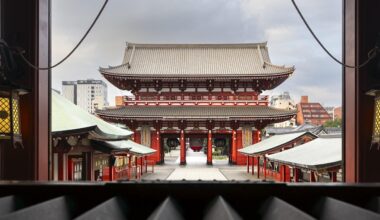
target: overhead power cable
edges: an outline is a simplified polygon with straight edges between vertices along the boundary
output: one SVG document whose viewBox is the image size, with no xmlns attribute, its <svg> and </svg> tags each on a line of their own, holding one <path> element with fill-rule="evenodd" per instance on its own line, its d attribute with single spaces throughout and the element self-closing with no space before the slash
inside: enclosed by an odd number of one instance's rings
<svg viewBox="0 0 380 220">
<path fill-rule="evenodd" d="M 304 17 L 302 13 L 298 7 L 295 1 L 296 0 L 291 0 L 297 12 L 307 28 L 313 37 L 325 52 L 336 62 L 345 67 L 349 68 L 353 68 L 357 69 L 361 68 L 365 66 L 374 58 L 378 55 L 379 49 L 378 45 L 377 45 L 369 51 L 368 55 L 368 59 L 361 64 L 356 66 L 350 65 L 348 65 L 343 62 L 339 60 L 334 56 L 332 54 L 322 43 L 313 31 Z"/>
<path fill-rule="evenodd" d="M 18 48 L 12 48 L 17 51 L 16 52 L 22 59 L 27 65 L 34 69 L 39 70 L 49 70 L 54 68 L 58 66 L 68 59 L 76 50 L 82 43 L 86 38 L 94 26 L 101 15 L 108 2 L 108 0 L 105 0 L 105 1 L 97 15 L 83 36 L 73 49 L 62 59 L 60 61 L 53 65 L 48 67 L 40 67 L 33 64 L 25 57 L 25 50 Z"/>
</svg>

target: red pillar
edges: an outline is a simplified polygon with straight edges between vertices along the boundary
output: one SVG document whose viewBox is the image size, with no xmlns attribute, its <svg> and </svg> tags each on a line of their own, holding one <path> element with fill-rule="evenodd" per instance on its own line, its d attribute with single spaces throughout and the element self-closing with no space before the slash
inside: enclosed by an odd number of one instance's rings
<svg viewBox="0 0 380 220">
<path fill-rule="evenodd" d="M 145 161 L 145 172 L 147 173 L 148 162 L 147 161 L 147 156 L 144 157 Z"/>
<path fill-rule="evenodd" d="M 281 181 L 286 182 L 287 176 L 286 177 L 287 173 L 286 170 L 286 166 L 285 165 L 281 165 L 280 168 L 281 177 Z"/>
<path fill-rule="evenodd" d="M 140 157 L 140 173 L 142 176 L 143 170 L 143 157 Z"/>
<path fill-rule="evenodd" d="M 128 180 L 132 179 L 131 178 L 131 174 L 132 162 L 131 164 L 132 159 L 132 155 L 128 155 Z"/>
<path fill-rule="evenodd" d="M 257 177 L 259 180 L 260 176 L 260 157 L 257 157 Z"/>
<path fill-rule="evenodd" d="M 135 178 L 138 179 L 138 159 L 136 155 L 135 158 Z"/>
<path fill-rule="evenodd" d="M 114 179 L 113 171 L 114 163 L 114 159 L 115 159 L 113 155 L 110 155 L 109 160 L 109 181 L 113 181 Z"/>
<path fill-rule="evenodd" d="M 236 136 L 236 131 L 234 128 L 232 131 L 232 151 L 231 149 L 232 153 L 231 151 L 232 159 L 232 163 L 235 164 L 236 164 L 237 154 Z"/>
<path fill-rule="evenodd" d="M 163 159 L 164 158 L 161 158 L 162 153 L 161 152 L 162 149 L 161 148 L 160 132 L 160 131 L 161 130 L 156 130 L 156 143 L 157 157 L 157 161 L 155 162 L 161 163 Z"/>
<path fill-rule="evenodd" d="M 265 155 L 263 157 L 263 165 L 264 179 L 266 179 L 266 175 L 267 169 L 266 170 L 267 163 Z"/>
<path fill-rule="evenodd" d="M 331 182 L 337 182 L 337 172 L 330 172 Z"/>
<path fill-rule="evenodd" d="M 256 129 L 256 130 L 253 131 L 253 144 L 257 143 L 261 141 L 261 131 Z"/>
<path fill-rule="evenodd" d="M 294 167 L 293 170 L 293 176 L 294 182 L 299 182 L 300 169 L 299 171 L 299 169 Z"/>
<path fill-rule="evenodd" d="M 251 157 L 247 156 L 247 173 L 251 172 L 250 171 L 249 168 L 250 170 L 250 158 Z"/>
<path fill-rule="evenodd" d="M 186 165 L 186 153 L 185 138 L 184 131 L 185 130 L 181 129 L 180 134 L 180 165 Z"/>
<path fill-rule="evenodd" d="M 133 141 L 137 143 L 141 144 L 141 135 L 140 131 L 135 131 L 133 137 L 134 135 L 134 137 Z"/>
<path fill-rule="evenodd" d="M 252 175 L 254 175 L 254 167 L 255 161 L 255 157 L 251 157 L 252 163 Z"/>
<path fill-rule="evenodd" d="M 83 164 L 82 169 L 84 169 L 85 173 L 84 179 L 89 181 L 93 181 L 94 179 L 93 162 L 93 153 L 91 152 L 84 152 L 83 154 L 82 152 Z"/>
<path fill-rule="evenodd" d="M 207 145 L 208 143 L 207 148 L 207 165 L 212 165 L 212 131 L 210 130 L 208 130 L 208 140 Z"/>
</svg>

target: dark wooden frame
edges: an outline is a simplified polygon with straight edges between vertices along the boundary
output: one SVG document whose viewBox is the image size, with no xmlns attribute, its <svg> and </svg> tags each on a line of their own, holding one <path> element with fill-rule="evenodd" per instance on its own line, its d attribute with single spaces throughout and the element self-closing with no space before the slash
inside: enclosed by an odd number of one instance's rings
<svg viewBox="0 0 380 220">
<path fill-rule="evenodd" d="M 37 71 L 24 65 L 21 66 L 24 73 L 23 77 L 19 79 L 19 84 L 28 89 L 29 93 L 20 98 L 21 127 L 24 149 L 15 149 L 10 146 L 4 146 L 1 160 L 3 166 L 1 179 L 28 180 L 48 180 L 49 179 L 50 131 L 50 71 Z M 15 46 L 22 47 L 26 52 L 25 56 L 32 62 L 45 67 L 50 64 L 50 0 L 31 0 L 27 1 L 19 0 L 1 0 L 1 29 L 2 37 L 11 46 Z"/>
<path fill-rule="evenodd" d="M 365 95 L 365 92 L 380 82 L 380 77 L 374 73 L 373 63 L 367 67 L 358 69 L 345 68 L 343 71 L 343 113 L 344 121 L 343 154 L 345 181 L 350 183 L 359 182 L 380 182 L 380 173 L 378 169 L 380 168 L 380 150 L 370 150 L 373 114 L 373 97 Z M 343 47 L 343 59 L 347 64 L 356 65 L 363 63 L 367 58 L 368 51 L 372 49 L 375 44 L 377 35 L 380 31 L 380 27 L 378 24 L 380 17 L 379 11 L 380 5 L 380 1 L 344 0 L 343 3 L 344 22 Z"/>
<path fill-rule="evenodd" d="M 3 171 L 2 178 L 7 179 L 30 180 L 49 180 L 49 169 L 50 115 L 50 100 L 50 71 L 35 71 L 29 68 L 25 68 L 26 76 L 21 82 L 30 88 L 30 93 L 22 98 L 21 102 L 22 114 L 21 118 L 23 138 L 25 148 L 21 150 L 15 150 L 8 147 L 1 153 L 2 157 Z M 345 68 L 343 72 L 343 99 L 344 135 L 343 139 L 344 147 L 344 165 L 345 181 L 350 182 L 380 182 L 380 172 L 376 169 L 380 168 L 380 151 L 368 151 L 371 138 L 373 107 L 373 98 L 366 96 L 365 91 L 375 84 L 380 82 L 379 78 L 372 74 L 370 68 L 356 70 Z M 2 36 L 10 45 L 23 47 L 27 52 L 28 59 L 37 63 L 42 66 L 47 66 L 50 62 L 50 0 L 2 0 L 1 14 L 2 28 Z M 367 58 L 367 53 L 373 46 L 380 28 L 376 21 L 380 20 L 378 10 L 380 6 L 380 1 L 343 0 L 344 23 L 343 54 L 345 62 L 349 64 L 360 64 Z"/>
</svg>

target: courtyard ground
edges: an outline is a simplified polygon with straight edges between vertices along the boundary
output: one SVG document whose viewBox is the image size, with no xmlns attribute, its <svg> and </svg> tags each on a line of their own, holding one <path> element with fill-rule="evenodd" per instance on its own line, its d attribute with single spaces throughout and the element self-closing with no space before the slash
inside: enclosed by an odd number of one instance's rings
<svg viewBox="0 0 380 220">
<path fill-rule="evenodd" d="M 179 166 L 179 150 L 173 150 L 169 153 L 165 155 L 165 165 L 156 165 L 154 169 L 156 171 L 153 173 L 148 173 L 143 175 L 142 180 L 164 180 L 175 181 L 186 180 L 195 181 L 200 180 L 207 181 L 211 181 L 215 180 L 220 181 L 248 181 L 246 180 L 255 181 L 263 181 L 258 179 L 255 175 L 248 174 L 246 166 L 229 165 L 227 160 L 213 160 L 213 165 L 211 166 L 206 165 L 207 156 L 202 152 L 193 152 L 190 148 L 187 152 L 186 158 L 187 166 Z"/>
</svg>

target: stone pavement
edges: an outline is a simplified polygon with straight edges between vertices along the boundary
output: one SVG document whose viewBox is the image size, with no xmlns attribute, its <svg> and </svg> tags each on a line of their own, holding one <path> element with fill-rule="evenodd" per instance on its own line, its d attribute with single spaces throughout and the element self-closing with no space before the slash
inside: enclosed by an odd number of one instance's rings
<svg viewBox="0 0 380 220">
<path fill-rule="evenodd" d="M 227 180 L 225 176 L 220 172 L 218 168 L 204 167 L 179 167 L 174 170 L 169 176 L 166 180 L 184 180 L 182 179 L 189 180 L 203 180 L 205 181 L 210 180 L 208 181 L 215 180 L 223 181 Z"/>
<path fill-rule="evenodd" d="M 233 180 L 240 181 L 244 181 L 248 180 L 253 181 L 262 181 L 253 176 L 246 172 L 246 166 L 229 165 L 227 160 L 223 161 L 213 160 L 213 166 L 206 165 L 207 156 L 202 152 L 194 152 L 190 149 L 189 149 L 186 156 L 187 166 L 179 166 L 179 159 L 178 152 L 172 152 L 172 157 L 168 156 L 170 155 L 165 156 L 165 165 L 155 165 L 155 172 L 153 173 L 144 174 L 142 178 L 144 180 L 173 180 L 175 181 L 184 179 L 193 181 L 196 180 L 213 181 L 211 180 L 224 181 Z M 170 159 L 169 161 L 166 159 Z"/>
</svg>

